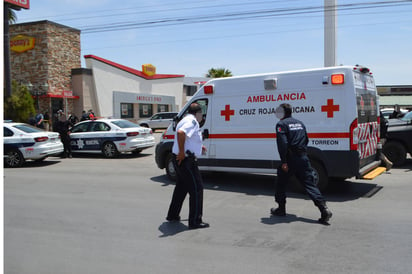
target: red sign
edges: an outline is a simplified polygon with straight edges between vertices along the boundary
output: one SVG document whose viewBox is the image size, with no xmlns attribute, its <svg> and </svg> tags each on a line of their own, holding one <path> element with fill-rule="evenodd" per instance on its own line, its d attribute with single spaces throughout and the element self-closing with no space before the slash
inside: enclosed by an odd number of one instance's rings
<svg viewBox="0 0 412 274">
<path fill-rule="evenodd" d="M 30 8 L 30 4 L 29 1 L 31 0 L 4 0 L 4 2 L 6 2 L 18 7 L 26 9 L 29 9 Z"/>
</svg>

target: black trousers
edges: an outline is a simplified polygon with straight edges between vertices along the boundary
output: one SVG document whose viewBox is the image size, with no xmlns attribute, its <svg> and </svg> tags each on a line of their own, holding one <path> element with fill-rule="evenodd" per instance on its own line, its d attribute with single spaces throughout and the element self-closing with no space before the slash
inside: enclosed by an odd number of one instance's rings
<svg viewBox="0 0 412 274">
<path fill-rule="evenodd" d="M 196 158 L 192 157 L 186 157 L 179 166 L 176 159 L 174 156 L 173 162 L 177 175 L 177 179 L 167 217 L 175 218 L 179 215 L 187 193 L 189 193 L 189 225 L 194 225 L 202 222 L 203 204 L 203 184 Z"/>
<path fill-rule="evenodd" d="M 295 175 L 302 185 L 303 185 L 306 192 L 312 200 L 317 206 L 325 201 L 324 197 L 323 197 L 318 188 L 314 179 L 313 171 L 309 159 L 305 153 L 299 154 L 293 154 L 288 156 L 288 162 L 289 172 L 284 172 L 279 166 L 277 176 L 277 182 L 275 190 L 275 201 L 279 204 L 286 204 L 286 186 L 291 176 Z"/>
</svg>

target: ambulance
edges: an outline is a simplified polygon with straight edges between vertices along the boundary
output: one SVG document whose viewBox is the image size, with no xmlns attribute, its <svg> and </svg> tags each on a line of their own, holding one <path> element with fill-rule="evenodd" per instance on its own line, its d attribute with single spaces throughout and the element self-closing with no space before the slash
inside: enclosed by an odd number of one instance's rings
<svg viewBox="0 0 412 274">
<path fill-rule="evenodd" d="M 290 104 L 293 109 L 292 116 L 302 121 L 307 128 L 309 140 L 308 153 L 318 185 L 323 190 L 331 178 L 342 180 L 352 177 L 360 178 L 374 170 L 381 164 L 377 150 L 379 139 L 379 111 L 377 92 L 373 76 L 368 68 L 359 65 L 333 67 L 212 79 L 199 89 L 178 114 L 174 122 L 162 136 L 156 147 L 156 164 L 161 169 L 165 168 L 169 178 L 174 179 L 176 175 L 171 160 L 176 125 L 180 119 L 186 115 L 190 104 L 196 102 L 202 106 L 204 117 L 201 126 L 203 142 L 207 149 L 206 154 L 199 157 L 198 161 L 200 170 L 269 174 L 276 174 L 280 161 L 276 143 L 275 125 L 279 121 L 275 115 L 277 107 L 284 102 Z"/>
</svg>

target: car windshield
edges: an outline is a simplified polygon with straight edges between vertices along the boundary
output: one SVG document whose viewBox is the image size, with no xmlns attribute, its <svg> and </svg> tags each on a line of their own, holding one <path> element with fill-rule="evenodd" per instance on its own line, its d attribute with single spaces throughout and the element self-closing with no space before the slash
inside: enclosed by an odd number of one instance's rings
<svg viewBox="0 0 412 274">
<path fill-rule="evenodd" d="M 111 121 L 111 123 L 121 128 L 131 128 L 140 127 L 140 126 L 127 120 L 118 120 L 114 121 Z"/>
<path fill-rule="evenodd" d="M 18 124 L 20 125 L 15 125 L 14 127 L 26 133 L 43 132 L 44 130 L 28 125 L 22 124 Z"/>
<path fill-rule="evenodd" d="M 412 119 L 412 111 L 410 112 L 409 112 L 401 118 L 401 120 L 406 121 L 411 121 Z"/>
</svg>

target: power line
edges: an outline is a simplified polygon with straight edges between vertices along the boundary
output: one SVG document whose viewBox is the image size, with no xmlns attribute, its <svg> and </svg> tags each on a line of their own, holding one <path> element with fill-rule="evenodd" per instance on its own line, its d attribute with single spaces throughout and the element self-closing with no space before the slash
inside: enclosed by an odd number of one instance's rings
<svg viewBox="0 0 412 274">
<path fill-rule="evenodd" d="M 121 22 L 115 22 L 108 24 L 91 26 L 80 28 L 84 34 L 92 33 L 116 31 L 145 28 L 161 27 L 188 24 L 209 23 L 213 22 L 234 21 L 262 18 L 270 18 L 282 16 L 300 15 L 318 13 L 323 13 L 325 7 L 321 6 L 309 6 L 311 7 L 293 8 L 287 8 L 271 9 L 242 12 L 236 12 L 220 14 L 198 16 L 192 17 L 160 18 L 162 19 L 137 22 L 133 21 Z M 343 4 L 337 6 L 339 11 L 359 9 L 385 8 L 388 7 L 397 7 L 412 3 L 412 1 L 408 0 L 409 1 L 381 1 L 357 3 Z"/>
</svg>

